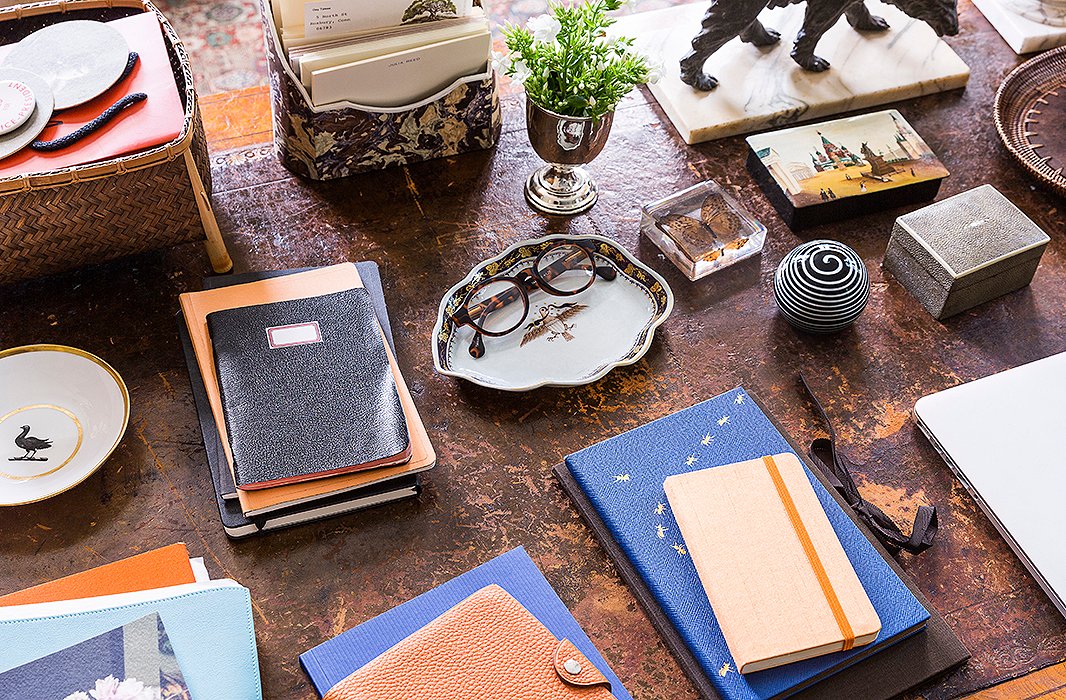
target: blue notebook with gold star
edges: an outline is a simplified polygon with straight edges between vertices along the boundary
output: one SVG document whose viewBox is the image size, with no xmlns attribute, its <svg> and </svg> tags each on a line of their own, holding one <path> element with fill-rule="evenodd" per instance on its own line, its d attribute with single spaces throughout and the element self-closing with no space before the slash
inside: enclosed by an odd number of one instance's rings
<svg viewBox="0 0 1066 700">
<path fill-rule="evenodd" d="M 575 453 L 566 458 L 566 467 L 610 535 L 632 565 L 714 688 L 726 700 L 767 700 L 788 697 L 924 629 L 930 615 L 817 478 L 808 471 L 806 475 L 883 625 L 877 639 L 869 645 L 753 673 L 738 673 L 666 498 L 663 483 L 667 477 L 793 451 L 787 440 L 743 389 L 739 388 Z"/>
</svg>

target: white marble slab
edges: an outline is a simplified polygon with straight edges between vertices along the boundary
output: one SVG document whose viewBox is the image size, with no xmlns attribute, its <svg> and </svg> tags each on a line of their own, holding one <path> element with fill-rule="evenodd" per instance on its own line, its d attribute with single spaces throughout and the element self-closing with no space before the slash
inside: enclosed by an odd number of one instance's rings
<svg viewBox="0 0 1066 700">
<path fill-rule="evenodd" d="M 699 31 L 700 21 L 709 3 L 705 1 L 618 18 L 617 34 L 636 37 L 638 48 L 664 61 L 664 76 L 649 88 L 684 140 L 691 144 L 827 116 L 962 87 L 968 82 L 969 68 L 929 26 L 875 0 L 867 2 L 871 12 L 888 20 L 892 30 L 882 33 L 858 33 L 842 19 L 822 39 L 815 53 L 833 64 L 827 72 L 815 73 L 803 70 L 789 57 L 793 41 L 801 26 L 805 4 L 765 11 L 759 16 L 766 26 L 780 31 L 783 39 L 776 46 L 761 49 L 734 39 L 707 60 L 706 70 L 721 81 L 716 91 L 700 92 L 680 81 L 678 62 L 690 49 L 692 37 Z"/>
<path fill-rule="evenodd" d="M 1046 50 L 1066 45 L 1066 27 L 1045 25 L 1016 13 L 1004 6 L 1001 0 L 972 0 L 974 4 L 1016 53 L 1023 54 Z"/>
</svg>

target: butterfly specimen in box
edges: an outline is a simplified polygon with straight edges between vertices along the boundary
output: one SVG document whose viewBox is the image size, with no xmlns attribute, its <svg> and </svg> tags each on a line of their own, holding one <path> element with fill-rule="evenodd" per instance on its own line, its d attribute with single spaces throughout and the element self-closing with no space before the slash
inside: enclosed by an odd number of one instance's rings
<svg viewBox="0 0 1066 700">
<path fill-rule="evenodd" d="M 575 325 L 566 321 L 588 307 L 587 305 L 576 303 L 553 304 L 549 303 L 544 305 L 539 308 L 537 317 L 530 323 L 525 326 L 526 331 L 521 342 L 523 346 L 548 332 L 550 336 L 546 339 L 550 342 L 561 338 L 566 341 L 573 340 L 574 336 L 570 332 Z"/>
<path fill-rule="evenodd" d="M 731 250 L 738 250 L 748 243 L 748 237 L 740 236 L 743 226 L 743 222 L 720 193 L 712 192 L 706 196 L 701 206 L 699 219 L 684 215 L 672 214 L 655 219 L 655 225 L 676 243 L 680 250 L 693 261 L 713 262 Z"/>
</svg>

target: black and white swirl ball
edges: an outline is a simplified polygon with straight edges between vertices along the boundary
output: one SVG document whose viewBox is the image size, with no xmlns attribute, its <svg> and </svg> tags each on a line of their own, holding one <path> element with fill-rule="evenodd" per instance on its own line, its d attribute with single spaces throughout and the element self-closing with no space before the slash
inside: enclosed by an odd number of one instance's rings
<svg viewBox="0 0 1066 700">
<path fill-rule="evenodd" d="M 812 333 L 827 333 L 842 330 L 851 324 L 863 311 L 869 299 L 871 287 L 867 268 L 859 255 L 846 244 L 830 240 L 815 240 L 800 245 L 787 254 L 778 267 L 774 279 L 775 299 L 781 313 L 795 328 Z"/>
</svg>

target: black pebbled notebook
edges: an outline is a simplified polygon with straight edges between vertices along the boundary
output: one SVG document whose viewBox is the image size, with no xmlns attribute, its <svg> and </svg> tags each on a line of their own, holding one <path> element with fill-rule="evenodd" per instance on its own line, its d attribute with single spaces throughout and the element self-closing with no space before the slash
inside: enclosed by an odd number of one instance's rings
<svg viewBox="0 0 1066 700">
<path fill-rule="evenodd" d="M 178 330 L 189 374 L 193 398 L 197 411 L 217 504 L 225 534 L 235 539 L 348 513 L 398 500 L 417 496 L 421 488 L 419 475 L 402 476 L 383 480 L 361 487 L 313 500 L 297 506 L 273 511 L 266 515 L 249 518 L 244 515 L 237 500 L 236 489 L 211 410 L 183 316 L 180 310 L 177 315 Z M 377 263 L 367 261 L 354 264 L 373 302 L 376 315 L 390 347 L 395 351 L 391 328 Z M 219 275 L 205 278 L 204 289 L 212 289 L 308 271 L 313 267 L 285 270 Z"/>
<path fill-rule="evenodd" d="M 371 468 L 404 463 L 410 456 L 410 443 L 405 418 L 372 302 L 366 289 L 354 289 L 333 294 L 220 311 L 207 315 L 238 488 L 265 488 Z"/>
<path fill-rule="evenodd" d="M 876 540 L 865 525 L 858 519 L 820 471 L 812 465 L 766 408 L 756 399 L 757 404 L 811 471 L 822 483 L 877 551 L 930 614 L 925 630 L 914 634 L 788 697 L 798 700 L 888 700 L 966 661 L 971 656 L 944 619 L 931 605 L 915 584 Z M 658 603 L 639 572 L 613 537 L 564 462 L 555 466 L 553 470 L 563 489 L 606 552 L 608 557 L 702 698 L 713 700 L 720 697 L 699 663 Z"/>
</svg>

